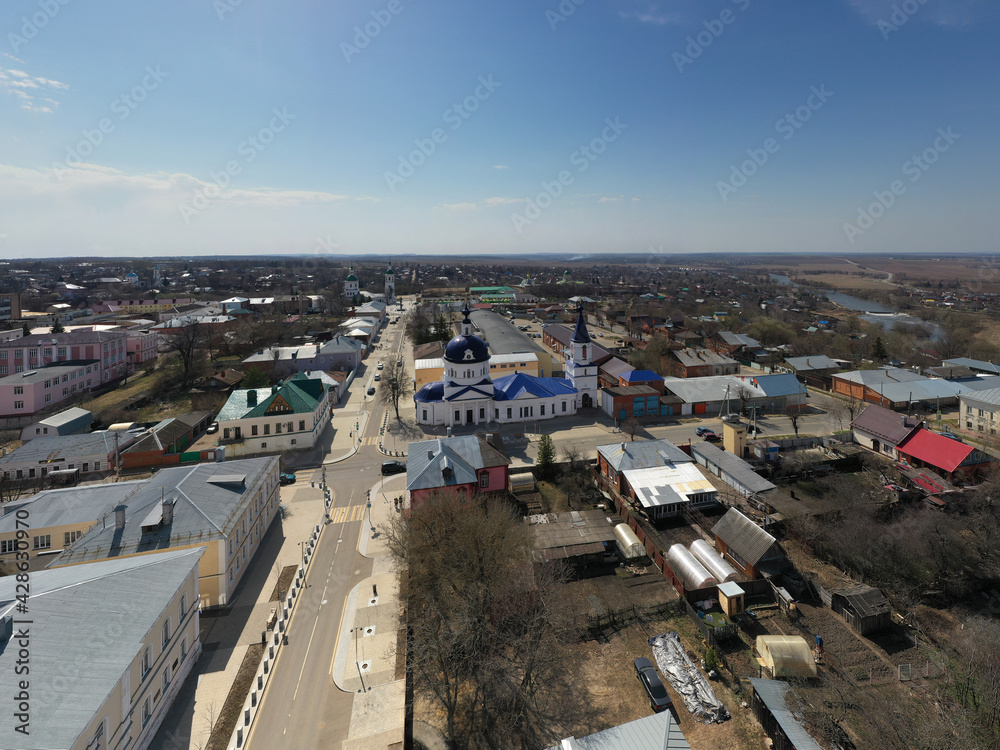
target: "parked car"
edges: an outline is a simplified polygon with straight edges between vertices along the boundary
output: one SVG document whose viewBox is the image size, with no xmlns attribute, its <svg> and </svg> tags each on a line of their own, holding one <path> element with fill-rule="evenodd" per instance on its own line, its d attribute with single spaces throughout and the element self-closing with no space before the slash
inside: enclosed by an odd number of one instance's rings
<svg viewBox="0 0 1000 750">
<path fill-rule="evenodd" d="M 206 430 L 206 434 L 213 434 L 219 431 L 219 426 L 218 422 L 212 422 Z"/>
<path fill-rule="evenodd" d="M 704 434 L 714 432 L 710 428 L 702 426 L 696 428 L 696 436 L 703 436 Z"/>
<path fill-rule="evenodd" d="M 295 474 L 291 473 L 280 473 L 279 476 L 279 484 L 284 485 L 295 483 L 296 479 Z"/>
<path fill-rule="evenodd" d="M 404 472 L 406 471 L 406 466 L 405 462 L 394 460 L 382 462 L 381 471 L 381 475 L 389 475 Z"/>
<path fill-rule="evenodd" d="M 377 370 L 383 370 L 384 366 L 384 364 L 383 362 L 379 362 L 377 366 Z"/>
<path fill-rule="evenodd" d="M 720 436 L 713 432 L 707 432 L 702 435 L 703 440 L 710 442 L 718 442 L 722 440 Z"/>
<path fill-rule="evenodd" d="M 374 382 L 380 382 L 380 374 L 378 373 L 376 373 L 374 377 Z"/>
<path fill-rule="evenodd" d="M 367 390 L 367 395 L 371 396 L 376 394 L 376 390 L 374 387 L 369 387 Z"/>
<path fill-rule="evenodd" d="M 672 708 L 672 702 L 656 670 L 648 658 L 641 657 L 634 660 L 634 668 L 637 676 L 649 698 L 651 707 L 656 713 L 665 710 Z"/>
</svg>

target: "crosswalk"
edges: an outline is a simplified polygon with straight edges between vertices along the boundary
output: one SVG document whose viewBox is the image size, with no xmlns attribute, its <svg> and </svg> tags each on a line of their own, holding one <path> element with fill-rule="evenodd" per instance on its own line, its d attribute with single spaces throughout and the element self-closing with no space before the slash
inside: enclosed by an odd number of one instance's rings
<svg viewBox="0 0 1000 750">
<path fill-rule="evenodd" d="M 332 508 L 330 514 L 332 523 L 337 523 L 358 521 L 363 519 L 366 506 L 365 504 L 350 506 Z"/>
<path fill-rule="evenodd" d="M 373 437 L 369 437 L 363 438 L 362 443 L 364 445 L 377 445 L 379 440 L 377 436 Z"/>
</svg>

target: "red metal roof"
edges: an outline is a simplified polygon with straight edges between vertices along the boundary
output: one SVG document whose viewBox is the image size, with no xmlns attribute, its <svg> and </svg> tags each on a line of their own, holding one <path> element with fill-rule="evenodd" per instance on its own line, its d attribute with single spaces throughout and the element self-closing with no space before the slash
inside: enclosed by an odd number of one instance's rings
<svg viewBox="0 0 1000 750">
<path fill-rule="evenodd" d="M 897 446 L 898 451 L 949 473 L 954 471 L 974 451 L 974 446 L 945 437 L 926 429 L 916 431 Z"/>
</svg>

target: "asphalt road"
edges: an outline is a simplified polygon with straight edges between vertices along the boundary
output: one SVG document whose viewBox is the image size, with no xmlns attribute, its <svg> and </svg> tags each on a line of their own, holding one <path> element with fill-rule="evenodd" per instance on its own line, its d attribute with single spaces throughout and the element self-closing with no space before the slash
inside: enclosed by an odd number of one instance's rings
<svg viewBox="0 0 1000 750">
<path fill-rule="evenodd" d="M 337 688 L 332 679 L 333 662 L 349 592 L 360 581 L 370 576 L 373 562 L 358 552 L 359 536 L 368 530 L 368 519 L 328 524 L 323 528 L 306 581 L 307 586 L 290 621 L 287 646 L 283 647 L 246 744 L 252 749 L 313 750 L 339 748 L 348 735 L 354 696 Z M 381 465 L 385 457 L 363 439 L 359 451 L 346 461 L 326 466 L 326 482 L 333 495 L 333 508 L 349 507 L 366 503 L 367 491 L 379 482 Z M 364 388 L 358 388 L 341 408 L 348 410 L 371 409 L 373 418 L 367 421 L 362 438 L 378 437 L 383 411 L 366 392 L 376 370 L 375 363 L 400 349 L 401 324 L 388 326 L 382 333 L 383 348 L 370 354 Z M 317 469 L 310 478 L 318 483 L 322 478 L 322 469 Z"/>
</svg>

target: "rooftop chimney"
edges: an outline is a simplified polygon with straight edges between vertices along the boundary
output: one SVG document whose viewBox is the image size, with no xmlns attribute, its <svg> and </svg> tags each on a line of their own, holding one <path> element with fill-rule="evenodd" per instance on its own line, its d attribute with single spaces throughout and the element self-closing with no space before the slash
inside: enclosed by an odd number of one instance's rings
<svg viewBox="0 0 1000 750">
<path fill-rule="evenodd" d="M 171 498 L 163 498 L 161 501 L 162 523 L 165 527 L 172 523 L 175 500 Z"/>
<path fill-rule="evenodd" d="M 116 530 L 120 530 L 124 529 L 126 521 L 125 513 L 127 505 L 120 505 L 115 508 L 115 526 Z"/>
</svg>

